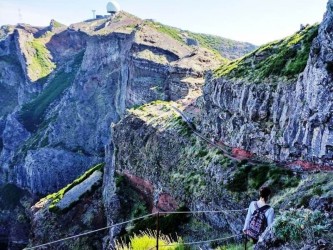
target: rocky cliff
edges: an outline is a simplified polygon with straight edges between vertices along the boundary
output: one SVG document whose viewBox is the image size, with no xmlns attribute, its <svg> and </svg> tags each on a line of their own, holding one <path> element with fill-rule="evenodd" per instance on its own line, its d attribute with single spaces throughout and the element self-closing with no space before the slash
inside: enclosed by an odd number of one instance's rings
<svg viewBox="0 0 333 250">
<path fill-rule="evenodd" d="M 201 87 L 204 81 L 204 73 L 209 69 L 215 68 L 226 60 L 216 50 L 221 47 L 233 57 L 249 52 L 253 47 L 248 44 L 233 42 L 233 47 L 230 51 L 223 44 L 215 47 L 206 41 L 204 45 L 190 45 L 189 35 L 180 30 L 147 20 L 143 20 L 122 11 L 114 18 L 90 20 L 67 27 L 53 20 L 48 27 L 34 27 L 24 24 L 1 27 L 0 38 L 0 99 L 2 108 L 0 112 L 0 181 L 2 185 L 13 184 L 30 192 L 34 198 L 57 191 L 73 181 L 94 164 L 105 161 L 112 135 L 110 125 L 119 121 L 125 114 L 128 107 L 137 106 L 155 100 L 180 100 L 185 103 L 201 93 Z M 4 238 L 15 236 L 15 232 L 7 229 L 3 232 Z M 107 168 L 105 179 L 112 178 L 113 172 Z M 15 216 L 11 218 L 4 216 L 4 221 L 10 222 L 17 220 Z M 46 217 L 36 214 L 41 221 L 47 221 Z M 39 225 L 37 221 L 33 221 L 33 225 Z M 98 193 L 92 199 L 100 197 Z M 26 236 L 21 243 L 26 243 Z"/>
<path fill-rule="evenodd" d="M 123 13 L 117 16 L 117 21 L 100 20 L 74 25 L 67 29 L 62 26 L 52 29 L 39 30 L 25 27 L 18 27 L 3 40 L 3 45 L 11 39 L 18 39 L 21 49 L 16 48 L 16 53 L 21 52 L 21 68 L 25 74 L 7 73 L 12 77 L 17 76 L 26 76 L 26 82 L 20 85 L 36 85 L 35 89 L 39 89 L 37 96 L 17 107 L 15 112 L 3 118 L 1 163 L 2 161 L 3 182 L 14 182 L 36 193 L 46 193 L 54 191 L 71 181 L 95 162 L 101 162 L 104 156 L 104 147 L 109 141 L 109 127 L 112 122 L 117 122 L 129 106 L 138 105 L 157 99 L 176 100 L 192 94 L 196 84 L 201 84 L 204 70 L 218 65 L 218 61 L 209 50 L 187 46 L 158 31 L 144 22 L 128 14 Z M 7 109 L 21 101 L 17 98 L 17 103 L 5 103 Z M 4 82 L 16 83 L 13 79 L 4 79 Z M 20 89 L 12 87 L 14 92 Z M 7 98 L 12 102 L 14 98 Z M 48 170 L 53 168 L 54 172 Z"/>
<path fill-rule="evenodd" d="M 305 27 L 289 37 L 263 46 L 242 58 L 225 64 L 207 76 L 202 95 L 195 101 L 186 103 L 176 102 L 155 102 L 130 110 L 129 114 L 113 127 L 110 163 L 111 168 L 122 176 L 144 196 L 147 211 L 173 211 L 184 206 L 191 210 L 204 210 L 235 209 L 246 207 L 250 200 L 256 199 L 256 190 L 263 185 L 271 185 L 275 196 L 270 203 L 278 210 L 276 223 L 273 230 L 274 238 L 267 237 L 268 242 L 261 244 L 261 249 L 330 249 L 332 230 L 332 193 L 330 189 L 332 181 L 331 145 L 332 141 L 330 100 L 331 96 L 330 49 L 332 42 L 329 35 L 332 16 L 332 4 L 330 0 L 322 24 Z M 201 232 L 209 238 L 214 238 L 214 233 L 238 234 L 245 214 L 228 213 L 220 215 L 207 214 L 201 218 Z M 187 241 L 202 239 L 192 231 L 197 216 L 179 231 Z M 119 190 L 110 184 L 104 188 L 119 196 Z M 117 220 L 117 214 L 107 213 L 110 225 Z M 173 107 L 180 109 L 189 118 L 184 120 Z M 304 227 L 315 228 L 315 232 L 303 231 Z M 318 174 L 312 171 L 325 171 Z M 106 197 L 111 198 L 110 192 Z M 116 234 L 113 230 L 111 237 Z M 305 246 L 300 239 L 306 242 Z"/>
<path fill-rule="evenodd" d="M 202 104 L 204 113 L 201 119 L 201 130 L 208 136 L 221 141 L 232 147 L 238 147 L 273 160 L 287 162 L 297 161 L 298 166 L 310 162 L 319 165 L 332 165 L 332 145 L 331 96 L 330 48 L 332 41 L 328 34 L 332 24 L 330 3 L 324 19 L 320 26 L 308 26 L 286 39 L 263 46 L 242 59 L 221 67 L 214 75 L 210 76 L 205 87 Z"/>
<path fill-rule="evenodd" d="M 1 243 L 12 248 L 28 244 L 28 232 L 24 229 L 18 236 L 16 228 L 31 228 L 30 246 L 119 222 L 155 211 L 243 209 L 256 197 L 258 188 L 263 185 L 271 185 L 274 193 L 272 204 L 276 209 L 296 208 L 297 214 L 283 213 L 276 228 L 281 246 L 292 239 L 295 248 L 300 246 L 296 238 L 288 239 L 289 231 L 280 230 L 286 221 L 308 214 L 319 226 L 306 240 L 313 246 L 320 240 L 328 241 L 331 236 L 332 209 L 331 114 L 331 32 L 333 4 L 330 0 L 323 24 L 305 27 L 290 37 L 261 47 L 240 59 L 229 61 L 221 56 L 220 51 L 232 59 L 254 47 L 237 43 L 229 50 L 220 39 L 184 31 L 122 12 L 111 18 L 90 20 L 67 27 L 53 20 L 49 27 L 39 28 L 23 25 L 2 27 L 0 34 L 0 88 L 4 89 L 2 101 L 6 108 L 0 111 L 0 163 L 2 188 L 0 193 L 1 221 L 14 226 L 0 229 Z M 168 216 L 161 218 L 170 225 L 168 233 L 178 232 L 185 241 L 202 240 L 203 235 L 210 239 L 240 233 L 245 214 L 242 210 L 233 213 L 213 213 L 183 218 Z M 77 240 L 54 245 L 50 249 L 70 248 L 107 249 L 114 245 L 113 239 L 120 237 L 126 238 L 146 228 L 154 229 L 154 219 L 148 219 Z M 20 195 L 13 200 L 10 208 L 3 205 L 11 199 L 6 193 L 18 188 Z M 32 201 L 47 195 L 29 211 L 30 218 L 23 217 Z M 16 210 L 10 217 L 8 212 L 13 206 Z M 327 220 L 317 214 L 316 209 L 325 215 Z M 318 170 L 327 172 L 314 173 L 307 170 Z M 202 244 L 203 248 L 211 248 L 210 244 Z"/>
</svg>

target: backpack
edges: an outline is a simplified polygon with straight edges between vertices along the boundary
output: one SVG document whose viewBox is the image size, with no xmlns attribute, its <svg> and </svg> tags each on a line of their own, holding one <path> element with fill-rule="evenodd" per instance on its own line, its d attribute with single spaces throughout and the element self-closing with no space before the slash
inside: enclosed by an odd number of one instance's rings
<svg viewBox="0 0 333 250">
<path fill-rule="evenodd" d="M 266 205 L 260 208 L 258 206 L 256 201 L 255 203 L 255 207 L 256 209 L 251 216 L 249 224 L 249 229 L 248 227 L 247 233 L 250 237 L 256 240 L 257 240 L 262 233 L 263 233 L 267 226 L 267 219 L 265 215 L 265 212 L 271 207 L 268 205 Z"/>
</svg>

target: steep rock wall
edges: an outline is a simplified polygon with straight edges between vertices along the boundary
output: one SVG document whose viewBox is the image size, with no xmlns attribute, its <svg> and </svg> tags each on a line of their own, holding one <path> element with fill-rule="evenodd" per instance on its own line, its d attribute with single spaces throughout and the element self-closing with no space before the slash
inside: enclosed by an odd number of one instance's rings
<svg viewBox="0 0 333 250">
<path fill-rule="evenodd" d="M 105 146 L 110 143 L 110 125 L 119 121 L 125 114 L 126 108 L 159 99 L 166 100 L 176 100 L 194 95 L 192 89 L 196 88 L 196 96 L 203 81 L 203 74 L 208 68 L 217 66 L 219 62 L 215 59 L 209 59 L 214 54 L 205 49 L 186 46 L 167 35 L 159 32 L 145 24 L 138 25 L 129 32 L 125 29 L 113 28 L 113 21 L 103 20 L 104 24 L 98 23 L 98 27 L 87 33 L 80 31 L 80 24 L 66 30 L 62 28 L 54 34 L 47 33 L 39 39 L 48 39 L 41 40 L 54 56 L 57 67 L 48 75 L 40 93 L 30 101 L 22 106 L 16 113 L 8 117 L 2 132 L 3 148 L 0 158 L 2 164 L 3 182 L 11 181 L 36 193 L 45 193 L 58 190 L 83 172 L 93 163 L 102 162 L 105 155 Z M 24 29 L 16 32 L 25 37 L 20 43 L 23 50 L 28 43 L 24 41 L 34 39 L 39 30 L 32 34 Z M 11 146 L 10 132 L 16 126 L 22 128 L 16 132 L 16 147 Z M 134 20 L 122 13 L 119 18 L 126 25 Z M 54 157 L 61 152 L 63 159 L 59 161 L 53 161 Z M 32 173 L 32 169 L 39 170 L 38 176 Z M 21 57 L 22 65 L 27 63 L 25 57 Z M 59 169 L 54 167 L 60 163 Z M 52 178 L 55 174 L 60 178 Z"/>
<path fill-rule="evenodd" d="M 144 198 L 149 204 L 150 211 L 172 211 L 181 206 L 196 210 L 240 209 L 251 199 L 247 194 L 243 193 L 239 199 L 226 189 L 226 181 L 235 169 L 236 165 L 227 159 L 215 149 L 209 147 L 206 143 L 202 142 L 192 134 L 187 126 L 181 119 L 168 102 L 156 102 L 130 112 L 126 117 L 113 127 L 112 147 L 113 157 L 110 163 L 115 172 L 123 175 L 143 194 Z M 203 216 L 208 224 L 214 228 L 213 234 L 220 232 L 236 232 L 240 230 L 244 215 L 241 211 L 237 213 L 219 214 L 207 214 Z M 118 205 L 117 209 L 108 213 L 108 224 L 117 223 L 122 208 Z M 110 183 L 104 187 L 104 193 L 109 189 L 108 206 L 114 205 L 117 198 L 114 193 L 110 196 L 110 190 L 115 188 Z M 110 233 L 111 238 L 118 234 L 116 230 Z"/>
<path fill-rule="evenodd" d="M 275 160 L 282 161 L 301 160 L 332 165 L 332 147 L 333 141 L 332 118 L 332 73 L 330 68 L 332 55 L 331 51 L 332 41 L 331 37 L 332 15 L 332 2 L 330 1 L 323 21 L 319 29 L 318 37 L 314 39 L 307 65 L 303 73 L 299 75 L 297 82 L 285 82 L 281 80 L 274 83 L 267 81 L 255 83 L 244 80 L 233 80 L 226 77 L 219 78 L 209 77 L 204 90 L 204 95 L 201 105 L 203 112 L 200 128 L 208 136 L 221 141 L 232 147 L 239 147 L 260 155 L 263 155 Z"/>
</svg>

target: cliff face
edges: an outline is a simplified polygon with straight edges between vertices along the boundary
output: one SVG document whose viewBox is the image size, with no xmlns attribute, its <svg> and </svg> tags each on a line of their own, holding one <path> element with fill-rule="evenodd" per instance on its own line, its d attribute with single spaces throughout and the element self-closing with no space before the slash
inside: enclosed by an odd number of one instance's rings
<svg viewBox="0 0 333 250">
<path fill-rule="evenodd" d="M 0 103 L 2 107 L 0 111 L 0 184 L 5 186 L 8 182 L 27 190 L 33 195 L 26 194 L 17 200 L 18 214 L 25 213 L 25 209 L 35 200 L 30 196 L 47 194 L 58 190 L 70 183 L 94 164 L 105 161 L 110 155 L 111 130 L 110 125 L 119 121 L 125 114 L 127 108 L 156 100 L 181 100 L 185 103 L 200 94 L 205 72 L 209 69 L 217 67 L 224 59 L 208 46 L 189 46 L 185 38 L 180 35 L 174 36 L 166 31 L 161 25 L 140 19 L 123 12 L 111 19 L 90 20 L 67 27 L 53 20 L 49 27 L 41 28 L 23 24 L 15 26 L 3 26 L 0 30 Z M 34 212 L 33 229 L 36 236 L 33 243 L 41 243 L 40 234 L 40 226 L 56 231 L 47 221 L 59 222 L 57 216 Z M 106 204 L 110 203 L 107 193 L 114 197 L 113 171 L 110 167 L 105 170 L 103 191 Z M 19 236 L 12 228 L 1 231 L 1 244 L 9 245 Z M 101 189 L 90 198 L 95 201 L 85 206 L 92 207 L 99 206 L 98 214 L 104 205 L 100 202 Z M 6 217 L 8 211 L 5 207 L 0 218 L 4 223 L 16 225 L 17 216 Z M 29 221 L 24 221 L 25 229 L 20 244 L 26 245 Z M 65 230 L 56 232 L 55 236 L 70 233 Z M 253 48 L 249 46 L 244 53 Z"/>
<path fill-rule="evenodd" d="M 112 143 L 109 149 L 108 160 L 111 169 L 125 178 L 144 198 L 147 211 L 170 211 L 184 206 L 192 210 L 207 210 L 236 209 L 246 207 L 250 200 L 257 199 L 257 189 L 263 185 L 270 185 L 273 189 L 274 197 L 271 202 L 276 210 L 294 208 L 296 212 L 286 215 L 291 220 L 298 216 L 303 220 L 302 213 L 309 213 L 299 208 L 305 208 L 311 211 L 318 210 L 329 219 L 326 227 L 331 225 L 332 213 L 331 206 L 332 160 L 331 81 L 330 63 L 332 41 L 329 34 L 332 18 L 332 1 L 328 2 L 328 10 L 321 25 L 308 26 L 289 37 L 262 47 L 241 59 L 236 60 L 223 65 L 217 70 L 207 76 L 202 96 L 187 102 L 155 102 L 131 109 L 125 117 L 112 128 Z M 242 225 L 244 214 L 227 213 L 219 215 L 206 214 L 202 220 L 201 232 L 214 239 L 214 232 L 238 233 Z M 105 199 L 109 201 L 108 206 L 122 210 L 121 193 L 111 184 L 104 187 Z M 318 237 L 328 239 L 333 232 L 330 228 L 326 234 L 320 233 L 313 238 L 306 236 L 311 247 L 319 246 Z M 194 232 L 189 233 L 193 227 L 193 221 L 181 229 L 186 241 L 197 240 Z M 263 249 L 272 248 L 283 249 L 291 238 L 286 237 L 282 241 L 280 237 L 273 245 L 264 245 Z M 172 106 L 178 107 L 190 118 L 191 126 L 185 123 Z M 117 221 L 119 214 L 109 211 L 108 216 L 109 225 Z M 307 170 L 324 170 L 328 173 L 306 173 Z M 291 246 L 291 249 L 299 249 L 304 246 L 299 242 Z M 191 127 L 208 140 L 201 140 Z M 112 230 L 109 237 L 114 237 L 118 233 Z M 274 161 L 284 166 L 283 168 L 275 166 Z M 278 215 L 280 222 L 287 217 Z M 210 147 L 210 141 L 217 145 Z M 254 158 L 261 161 L 250 161 Z M 214 228 L 212 232 L 206 228 Z"/>
<path fill-rule="evenodd" d="M 104 226 L 104 208 L 108 225 L 130 218 L 141 213 L 186 208 L 193 210 L 243 209 L 256 196 L 258 187 L 265 184 L 273 185 L 276 196 L 273 204 L 279 208 L 307 206 L 331 201 L 331 175 L 304 175 L 302 182 L 299 174 L 267 163 L 255 165 L 240 160 L 250 158 L 255 154 L 274 160 L 292 162 L 293 166 L 332 169 L 332 152 L 333 140 L 331 114 L 332 55 L 331 50 L 332 4 L 330 0 L 324 22 L 319 26 L 309 26 L 289 38 L 267 45 L 240 59 L 227 63 L 201 35 L 186 34 L 182 31 L 150 21 L 144 21 L 123 12 L 110 19 L 90 20 L 66 27 L 54 21 L 47 28 L 36 28 L 26 25 L 2 29 L 0 33 L 0 90 L 4 89 L 2 102 L 7 108 L 0 111 L 0 184 L 13 183 L 39 196 L 61 190 L 47 197 L 32 210 L 33 236 L 30 240 L 32 245 L 49 240 L 46 234 L 52 232 L 55 239 L 64 235 L 81 232 L 90 226 L 99 227 Z M 223 233 L 239 233 L 245 214 L 211 214 L 199 217 L 211 238 Z M 89 167 L 101 162 L 107 162 L 101 185 L 102 174 L 97 172 L 88 176 L 85 172 Z M 181 230 L 191 236 L 188 240 L 199 239 L 195 229 L 199 222 L 191 222 Z M 15 203 L 22 211 L 32 202 L 28 194 L 21 195 Z M 98 187 L 81 194 L 81 185 L 98 179 Z M 105 249 L 112 243 L 110 239 L 120 234 L 120 229 L 115 227 L 104 241 Z M 191 128 L 172 107 L 182 110 L 191 120 Z M 61 217 L 51 211 L 54 200 L 59 200 Z M 202 91 L 205 72 L 221 66 L 214 75 L 210 74 Z M 63 247 L 80 247 L 87 243 L 79 240 L 72 245 L 64 243 Z M 54 226 L 59 223 L 63 227 L 75 215 L 75 222 L 70 228 Z M 74 196 L 82 201 L 62 208 Z M 131 210 L 125 206 L 134 201 L 142 202 L 137 206 L 130 204 Z M 4 221 L 18 220 L 18 216 L 9 219 L 4 212 Z M 16 233 L 7 231 L 0 234 L 12 237 Z M 199 138 L 192 129 L 206 137 L 206 141 Z M 103 241 L 99 240 L 94 247 L 100 248 Z M 209 145 L 209 141 L 217 143 L 217 147 Z M 286 190 L 294 198 L 285 197 Z M 130 186 L 130 191 L 119 189 Z M 24 233 L 24 245 L 28 239 Z M 321 184 L 322 191 L 315 189 Z M 84 178 L 75 179 L 83 173 Z M 316 192 L 314 199 L 308 197 Z"/>
<path fill-rule="evenodd" d="M 172 107 L 179 107 L 178 103 L 162 102 L 155 102 L 136 109 L 130 110 L 130 114 L 114 126 L 113 140 L 114 148 L 114 166 L 117 173 L 124 175 L 126 179 L 144 195 L 148 211 L 173 211 L 184 205 L 192 210 L 204 210 L 235 209 L 244 207 L 248 200 L 244 194 L 242 203 L 235 204 L 233 195 L 225 187 L 228 176 L 235 170 L 236 164 L 224 156 L 218 150 L 211 147 L 194 135 L 180 116 Z M 205 218 L 215 227 L 217 231 L 222 230 L 226 232 L 238 232 L 241 226 L 242 211 L 238 214 L 217 216 L 213 214 L 206 214 Z"/>
<path fill-rule="evenodd" d="M 278 44 L 273 44 L 264 46 L 237 63 L 223 68 L 216 72 L 223 77 L 210 76 L 205 87 L 202 105 L 204 111 L 201 121 L 201 130 L 209 136 L 232 147 L 238 147 L 259 155 L 263 155 L 273 160 L 290 162 L 296 160 L 315 163 L 319 165 L 332 165 L 332 145 L 333 141 L 331 100 L 332 96 L 331 89 L 332 76 L 330 67 L 331 63 L 331 47 L 332 41 L 329 35 L 332 20 L 331 3 L 329 3 L 327 12 L 316 36 L 315 27 L 308 27 L 295 35 Z M 295 64 L 304 62 L 304 68 L 301 74 L 292 75 Z M 307 61 L 303 59 L 301 50 L 308 50 L 310 55 Z M 285 56 L 279 61 L 269 64 L 274 59 L 281 55 Z M 271 68 L 264 68 L 261 64 L 271 65 Z M 297 41 L 297 36 L 303 38 Z M 242 69 L 244 74 L 241 76 Z"/>
<path fill-rule="evenodd" d="M 112 122 L 117 122 L 129 106 L 138 105 L 157 99 L 174 100 L 191 96 L 192 91 L 199 91 L 199 86 L 202 82 L 203 72 L 211 67 L 216 67 L 219 62 L 209 50 L 187 46 L 167 35 L 159 32 L 148 24 L 128 14 L 122 13 L 113 20 L 92 20 L 88 26 L 84 23 L 76 24 L 67 29 L 62 26 L 36 30 L 32 28 L 18 27 L 3 40 L 4 53 L 8 57 L 11 49 L 6 47 L 9 39 L 17 39 L 20 45 L 20 50 L 21 69 L 25 74 L 10 73 L 10 77 L 19 76 L 26 76 L 26 83 L 21 83 L 18 79 L 16 84 L 29 89 L 32 84 L 39 91 L 37 97 L 32 98 L 10 115 L 2 118 L 2 150 L 0 158 L 3 173 L 2 182 L 13 182 L 29 189 L 35 193 L 46 193 L 54 191 L 68 183 L 94 163 L 103 161 L 105 147 L 110 139 L 109 127 Z M 5 104 L 7 108 L 14 106 L 20 101 L 16 98 L 17 102 Z M 13 79 L 7 78 L 2 81 L 16 83 Z M 12 87 L 13 91 L 19 92 L 19 88 Z"/>
</svg>

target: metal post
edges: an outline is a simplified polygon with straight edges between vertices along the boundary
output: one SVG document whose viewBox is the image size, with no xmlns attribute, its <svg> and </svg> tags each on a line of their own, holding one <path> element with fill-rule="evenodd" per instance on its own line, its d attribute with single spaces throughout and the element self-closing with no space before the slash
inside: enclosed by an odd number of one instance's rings
<svg viewBox="0 0 333 250">
<path fill-rule="evenodd" d="M 157 212 L 157 226 L 156 241 L 156 249 L 159 250 L 159 229 L 160 231 L 159 226 L 159 212 Z"/>
<path fill-rule="evenodd" d="M 244 234 L 244 249 L 247 250 L 247 234 Z"/>
</svg>

